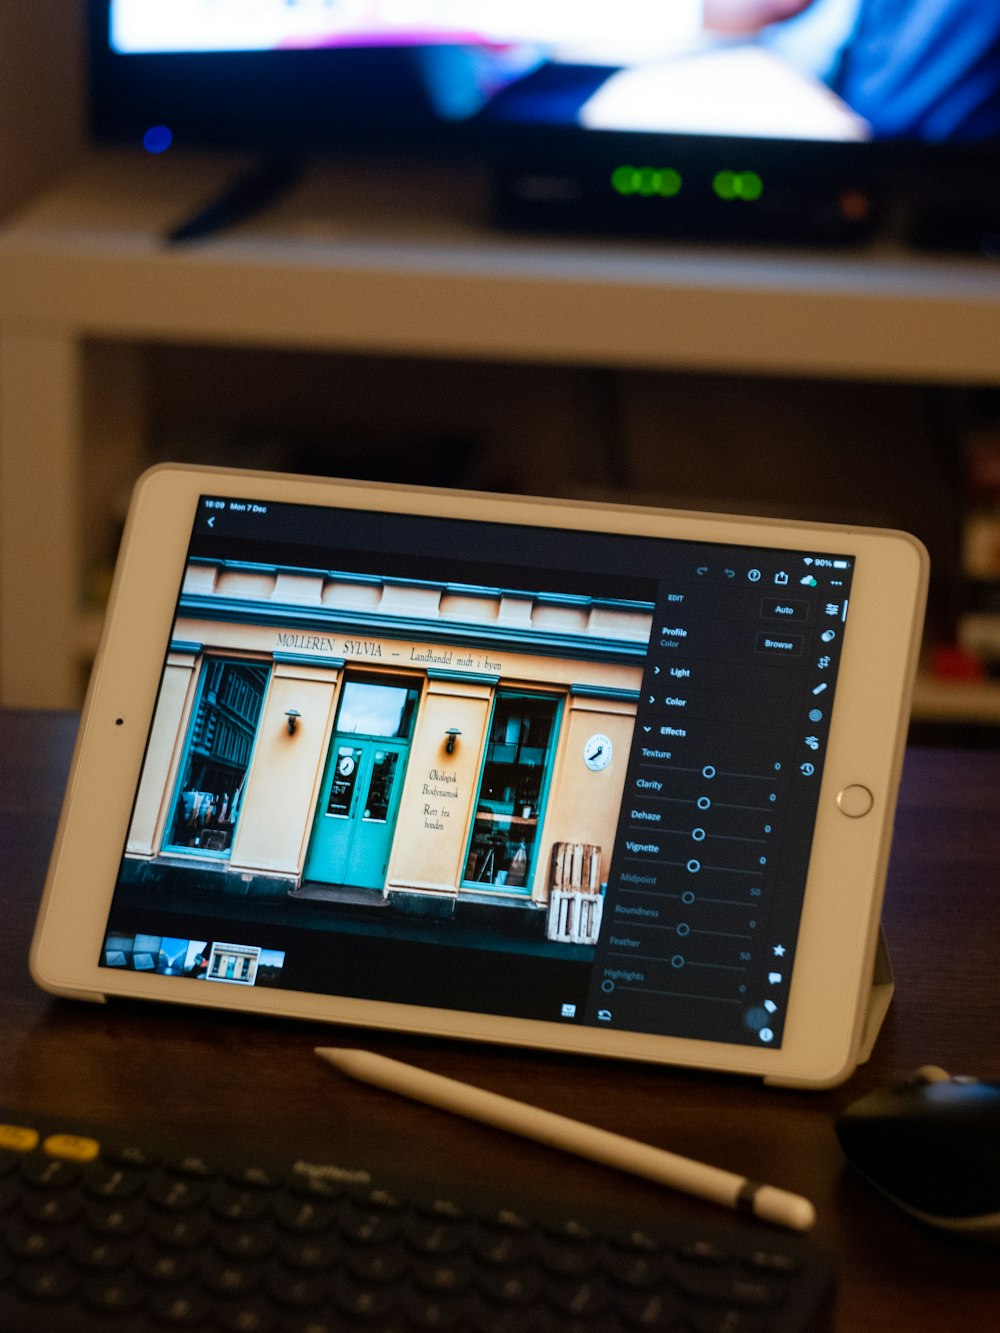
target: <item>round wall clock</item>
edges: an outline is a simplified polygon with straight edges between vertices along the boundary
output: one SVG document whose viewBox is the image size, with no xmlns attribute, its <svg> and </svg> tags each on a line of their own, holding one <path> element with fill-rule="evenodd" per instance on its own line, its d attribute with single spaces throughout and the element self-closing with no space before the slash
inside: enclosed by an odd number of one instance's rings
<svg viewBox="0 0 1000 1333">
<path fill-rule="evenodd" d="M 595 772 L 605 768 L 611 761 L 613 750 L 612 741 L 608 736 L 602 733 L 596 733 L 587 740 L 584 747 L 584 761 L 588 768 Z"/>
</svg>

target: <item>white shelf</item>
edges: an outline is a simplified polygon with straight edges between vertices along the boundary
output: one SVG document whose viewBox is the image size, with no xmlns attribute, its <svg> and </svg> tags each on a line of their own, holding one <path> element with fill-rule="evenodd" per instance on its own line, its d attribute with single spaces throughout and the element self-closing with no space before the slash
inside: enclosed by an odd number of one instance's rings
<svg viewBox="0 0 1000 1333">
<path fill-rule="evenodd" d="M 917 680 L 914 692 L 912 710 L 913 717 L 919 721 L 954 723 L 981 726 L 1000 726 L 1000 683 L 993 681 L 944 681 L 921 676 Z"/>
<path fill-rule="evenodd" d="M 495 231 L 484 224 L 486 184 L 464 175 L 318 170 L 263 218 L 207 240 L 171 247 L 160 240 L 167 230 L 215 191 L 235 165 L 212 159 L 153 159 L 95 154 L 66 183 L 36 203 L 0 236 L 0 317 L 7 328 L 30 327 L 133 339 L 182 340 L 639 367 L 717 369 L 778 374 L 971 383 L 1000 381 L 1000 265 L 984 260 L 933 260 L 892 252 L 766 251 L 516 236 Z"/>
<path fill-rule="evenodd" d="M 760 251 L 503 234 L 485 224 L 486 183 L 464 173 L 318 168 L 266 215 L 220 236 L 176 247 L 162 242 L 167 230 L 216 193 L 237 163 L 211 158 L 151 158 L 103 152 L 89 155 L 69 179 L 42 196 L 0 233 L 0 700 L 9 705 L 74 705 L 79 697 L 77 650 L 82 553 L 81 478 L 96 466 L 84 418 L 99 424 L 102 476 L 125 483 L 141 461 L 142 389 L 129 349 L 160 341 L 493 361 L 936 383 L 1000 383 L 1000 266 L 985 261 L 933 260 L 883 249 L 869 252 Z M 96 377 L 86 346 L 101 341 L 119 345 Z"/>
</svg>

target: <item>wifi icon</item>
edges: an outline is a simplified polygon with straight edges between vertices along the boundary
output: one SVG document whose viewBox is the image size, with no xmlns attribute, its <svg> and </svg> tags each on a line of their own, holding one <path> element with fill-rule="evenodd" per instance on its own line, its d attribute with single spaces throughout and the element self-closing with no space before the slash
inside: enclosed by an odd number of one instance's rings
<svg viewBox="0 0 1000 1333">
<path fill-rule="evenodd" d="M 813 558 L 805 557 L 802 561 L 808 566 L 813 563 Z"/>
</svg>

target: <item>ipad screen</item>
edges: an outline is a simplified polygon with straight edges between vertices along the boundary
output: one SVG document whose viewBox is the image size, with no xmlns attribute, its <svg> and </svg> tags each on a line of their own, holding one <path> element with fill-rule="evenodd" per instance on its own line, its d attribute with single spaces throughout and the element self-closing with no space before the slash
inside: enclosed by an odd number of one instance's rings
<svg viewBox="0 0 1000 1333">
<path fill-rule="evenodd" d="M 848 606 L 853 560 L 818 550 L 774 550 L 435 517 L 248 501 L 214 494 L 200 499 L 101 958 L 102 966 L 197 978 L 204 986 L 265 987 L 780 1048 Z"/>
</svg>

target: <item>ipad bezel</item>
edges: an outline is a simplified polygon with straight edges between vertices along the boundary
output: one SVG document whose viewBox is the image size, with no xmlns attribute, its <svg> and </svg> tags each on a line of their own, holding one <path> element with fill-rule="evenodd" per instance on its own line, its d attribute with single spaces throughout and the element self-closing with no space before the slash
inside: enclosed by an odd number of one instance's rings
<svg viewBox="0 0 1000 1333">
<path fill-rule="evenodd" d="M 86 698 L 63 807 L 31 948 L 30 965 L 35 982 L 52 993 L 94 1000 L 122 996 L 651 1062 L 745 1074 L 788 1086 L 823 1087 L 842 1081 L 856 1066 L 864 1032 L 928 576 L 928 554 L 916 538 L 898 531 L 647 508 L 369 484 L 230 470 L 162 465 L 145 473 L 135 488 L 94 670 Z M 277 989 L 207 987 L 195 980 L 100 968 L 100 952 L 155 703 L 198 501 L 204 495 L 434 516 L 446 511 L 476 520 L 792 550 L 818 550 L 855 559 L 849 625 L 841 656 L 783 1041 L 778 1049 L 645 1034 Z M 838 792 L 858 783 L 873 793 L 873 808 L 861 818 L 843 813 L 837 805 Z"/>
</svg>

